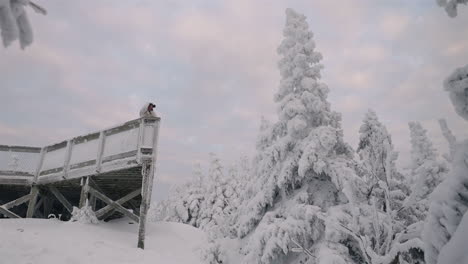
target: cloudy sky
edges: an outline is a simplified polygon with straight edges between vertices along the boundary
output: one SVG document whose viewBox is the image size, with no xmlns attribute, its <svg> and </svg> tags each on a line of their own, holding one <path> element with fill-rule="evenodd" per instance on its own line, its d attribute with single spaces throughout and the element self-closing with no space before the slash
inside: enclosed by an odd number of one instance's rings
<svg viewBox="0 0 468 264">
<path fill-rule="evenodd" d="M 462 6 L 456 19 L 452 19 L 432 0 L 292 1 L 248 0 L 204 1 L 107 0 L 95 1 L 36 0 L 50 12 L 46 17 L 30 12 L 30 20 L 34 23 L 35 43 L 22 52 L 16 43 L 6 49 L 0 48 L 0 144 L 45 145 L 136 118 L 140 107 L 145 101 L 155 101 L 162 120 L 158 177 L 156 198 L 166 195 L 168 186 L 190 179 L 193 165 L 198 162 L 205 163 L 209 152 L 215 152 L 228 164 L 240 156 L 252 154 L 260 116 L 276 119 L 273 97 L 279 82 L 276 48 L 281 40 L 286 8 L 290 7 L 305 14 L 315 37 L 317 48 L 324 56 L 323 80 L 331 88 L 329 99 L 334 110 L 342 113 L 345 138 L 353 147 L 357 145 L 359 125 L 368 108 L 374 109 L 392 134 L 396 148 L 400 153 L 400 165 L 408 164 L 409 155 L 409 135 L 407 123 L 414 120 L 422 122 L 440 152 L 446 152 L 447 146 L 438 128 L 437 119 L 445 116 L 457 138 L 468 138 L 468 124 L 455 114 L 441 83 L 453 69 L 468 64 L 468 8 Z"/>
</svg>

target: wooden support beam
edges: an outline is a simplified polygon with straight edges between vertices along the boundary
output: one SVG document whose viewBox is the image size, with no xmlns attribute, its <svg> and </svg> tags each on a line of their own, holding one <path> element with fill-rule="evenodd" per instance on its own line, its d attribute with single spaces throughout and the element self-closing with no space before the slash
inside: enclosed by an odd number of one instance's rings
<svg viewBox="0 0 468 264">
<path fill-rule="evenodd" d="M 52 186 L 49 186 L 49 189 L 64 207 L 71 213 L 73 209 L 73 207 L 69 201 L 58 191 L 56 187 Z"/>
<path fill-rule="evenodd" d="M 30 194 L 23 196 L 13 201 L 7 203 L 1 206 L 4 207 L 2 208 L 9 209 L 13 207 L 17 206 L 26 202 L 30 200 L 31 194 Z"/>
<path fill-rule="evenodd" d="M 96 212 L 96 216 L 99 218 L 110 212 L 115 209 L 115 204 L 123 205 L 123 204 L 137 196 L 141 193 L 141 189 L 138 189 L 117 200 L 112 204 L 108 204 L 108 205 L 101 209 Z"/>
<path fill-rule="evenodd" d="M 96 202 L 97 200 L 95 196 L 93 195 L 92 194 L 89 200 L 90 200 L 90 205 L 93 211 L 97 210 L 96 209 Z"/>
<path fill-rule="evenodd" d="M 35 207 L 39 190 L 37 186 L 33 186 L 31 189 L 31 194 L 30 192 L 31 197 L 30 198 L 28 207 L 26 217 L 28 218 L 32 218 L 34 214 Z"/>
<path fill-rule="evenodd" d="M 84 177 L 81 179 L 82 187 L 81 191 L 79 204 L 79 208 L 83 208 L 85 206 L 88 199 L 88 191 L 89 181 L 90 177 L 88 176 L 89 177 Z"/>
<path fill-rule="evenodd" d="M 103 194 L 99 192 L 91 187 L 87 187 L 89 188 L 89 192 L 96 196 L 99 199 L 108 204 L 113 206 L 115 209 L 116 210 L 122 213 L 127 216 L 131 219 L 136 222 L 139 222 L 139 217 L 127 210 L 126 208 L 119 204 L 115 202 Z"/>
<path fill-rule="evenodd" d="M 43 198 L 44 202 L 43 210 L 43 214 L 47 219 L 50 214 L 53 206 L 53 204 L 54 200 L 52 199 L 48 196 L 44 196 Z"/>
<path fill-rule="evenodd" d="M 44 217 L 44 216 L 41 212 L 40 210 L 36 210 L 35 213 L 35 215 L 39 218 L 45 219 L 47 217 Z"/>
<path fill-rule="evenodd" d="M 20 216 L 3 207 L 4 206 L 0 206 L 0 214 L 2 214 L 9 218 L 21 218 Z"/>
<path fill-rule="evenodd" d="M 93 179 L 91 176 L 89 179 L 89 185 L 99 192 L 105 195 L 107 194 L 97 185 L 97 184 Z"/>
<path fill-rule="evenodd" d="M 39 200 L 36 204 L 36 208 L 34 208 L 34 212 L 37 213 L 37 209 L 38 211 L 39 209 L 44 202 L 44 197 L 39 196 Z"/>
<path fill-rule="evenodd" d="M 135 213 L 135 214 L 139 216 L 139 212 L 140 213 L 138 209 L 137 205 L 134 200 L 129 200 L 127 203 Z"/>
</svg>

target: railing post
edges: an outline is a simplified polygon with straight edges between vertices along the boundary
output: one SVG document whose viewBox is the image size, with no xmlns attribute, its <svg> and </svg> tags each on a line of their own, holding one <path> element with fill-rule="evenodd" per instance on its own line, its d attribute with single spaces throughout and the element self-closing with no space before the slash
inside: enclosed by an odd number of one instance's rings
<svg viewBox="0 0 468 264">
<path fill-rule="evenodd" d="M 64 166 L 63 170 L 64 172 L 63 177 L 64 179 L 68 176 L 69 166 L 70 161 L 72 152 L 73 144 L 73 140 L 68 140 L 67 143 L 67 147 L 66 154 L 64 162 Z"/>
<path fill-rule="evenodd" d="M 41 148 L 41 149 L 39 161 L 37 165 L 36 170 L 34 175 L 33 184 L 36 184 L 41 170 L 43 165 L 44 157 L 47 151 L 47 147 L 45 147 Z"/>
<path fill-rule="evenodd" d="M 137 160 L 138 164 L 142 164 L 142 160 L 141 159 L 142 155 L 141 152 L 141 148 L 143 144 L 144 137 L 145 123 L 145 119 L 141 117 L 140 121 L 138 134 L 137 149 Z"/>
<path fill-rule="evenodd" d="M 96 172 L 100 172 L 101 168 L 103 153 L 104 153 L 105 137 L 105 132 L 103 131 L 101 131 L 99 137 L 99 142 L 97 155 L 96 162 Z"/>
</svg>

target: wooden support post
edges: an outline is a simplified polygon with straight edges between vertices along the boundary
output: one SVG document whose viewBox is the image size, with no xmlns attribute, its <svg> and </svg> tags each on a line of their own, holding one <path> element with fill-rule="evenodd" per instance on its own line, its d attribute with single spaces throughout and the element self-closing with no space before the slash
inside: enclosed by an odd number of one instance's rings
<svg viewBox="0 0 468 264">
<path fill-rule="evenodd" d="M 142 193 L 142 198 L 140 206 L 140 218 L 138 236 L 138 248 L 144 249 L 145 243 L 144 245 L 145 237 L 146 219 L 147 213 L 149 206 L 149 200 L 148 198 L 149 190 L 148 186 L 150 181 L 150 174 L 152 165 L 150 163 L 146 162 L 147 163 L 143 163 L 142 174 L 143 172 Z"/>
<path fill-rule="evenodd" d="M 140 207 L 140 218 L 138 236 L 138 248 L 144 249 L 145 245 L 145 233 L 147 212 L 149 208 L 152 194 L 152 190 L 153 180 L 155 172 L 155 168 L 157 159 L 157 155 L 158 141 L 160 120 L 156 121 L 153 133 L 153 146 L 152 158 L 151 162 L 143 162 L 142 167 L 143 180 L 142 185 L 142 199 Z"/>
<path fill-rule="evenodd" d="M 82 186 L 80 198 L 79 204 L 79 208 L 83 208 L 86 204 L 88 199 L 88 194 L 89 178 L 90 178 L 89 176 L 81 179 L 81 186 Z"/>
<path fill-rule="evenodd" d="M 73 209 L 73 207 L 69 201 L 53 186 L 49 186 L 49 189 L 59 201 L 66 209 L 68 211 L 71 213 Z"/>
<path fill-rule="evenodd" d="M 127 210 L 126 208 L 119 204 L 115 202 L 103 194 L 102 194 L 96 190 L 91 187 L 87 187 L 89 188 L 89 192 L 96 196 L 99 199 L 108 204 L 112 206 L 118 211 L 129 217 L 131 219 L 136 222 L 139 222 L 139 217 Z"/>
<path fill-rule="evenodd" d="M 108 205 L 101 209 L 96 212 L 96 216 L 99 218 L 102 217 L 115 209 L 115 204 L 123 205 L 123 204 L 132 199 L 141 193 L 141 189 L 138 189 L 134 191 L 119 199 L 113 203 Z M 103 220 L 106 218 L 102 218 Z"/>
<path fill-rule="evenodd" d="M 28 218 L 32 218 L 34 214 L 35 208 L 37 207 L 35 207 L 39 190 L 37 186 L 32 186 L 31 193 L 30 192 L 31 197 L 30 198 L 26 217 Z"/>
</svg>

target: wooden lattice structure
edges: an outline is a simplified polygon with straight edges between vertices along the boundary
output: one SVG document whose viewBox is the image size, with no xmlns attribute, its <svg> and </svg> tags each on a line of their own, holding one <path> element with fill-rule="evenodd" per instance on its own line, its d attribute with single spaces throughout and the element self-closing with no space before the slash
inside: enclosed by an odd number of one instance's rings
<svg viewBox="0 0 468 264">
<path fill-rule="evenodd" d="M 138 247 L 144 248 L 144 241 L 146 217 L 150 204 L 157 154 L 158 134 L 160 122 L 160 117 L 143 117 L 101 131 L 81 136 L 55 144 L 40 148 L 23 146 L 12 146 L 0 145 L 0 216 L 11 218 L 31 217 L 40 218 L 46 218 L 53 214 L 60 214 L 65 218 L 70 217 L 73 207 L 81 208 L 87 204 L 93 208 L 99 220 L 103 220 L 124 215 L 139 224 Z"/>
</svg>

